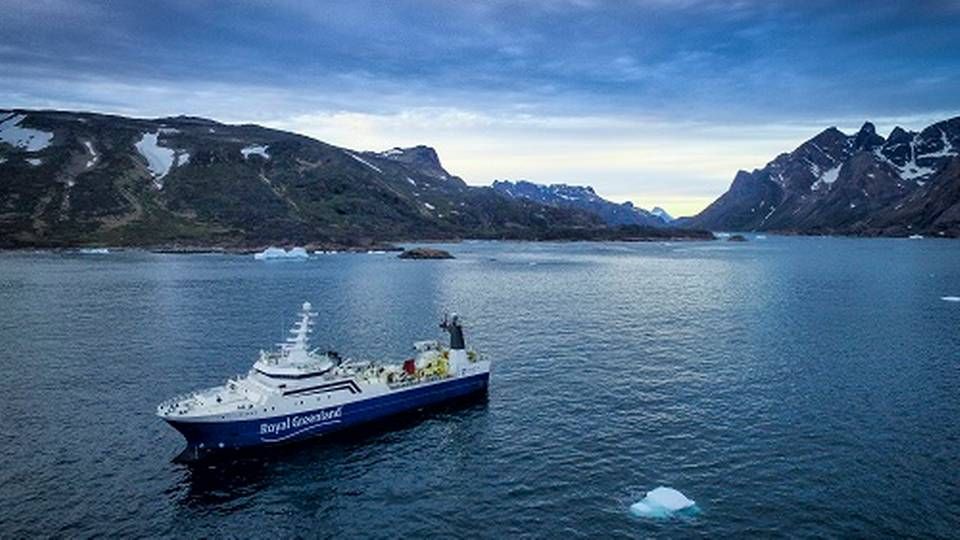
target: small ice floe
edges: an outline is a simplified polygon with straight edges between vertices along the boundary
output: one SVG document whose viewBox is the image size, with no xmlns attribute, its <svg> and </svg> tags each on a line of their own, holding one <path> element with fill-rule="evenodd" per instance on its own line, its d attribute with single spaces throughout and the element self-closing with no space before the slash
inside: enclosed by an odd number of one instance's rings
<svg viewBox="0 0 960 540">
<path fill-rule="evenodd" d="M 309 258 L 309 256 L 305 249 L 301 247 L 295 247 L 288 250 L 282 248 L 270 247 L 261 252 L 253 255 L 256 260 L 301 260 Z"/>
<path fill-rule="evenodd" d="M 942 299 L 941 300 L 949 302 L 960 302 L 960 296 L 944 296 L 940 298 Z"/>
<path fill-rule="evenodd" d="M 630 506 L 630 512 L 639 517 L 658 518 L 668 518 L 681 513 L 688 513 L 696 510 L 696 503 L 677 490 L 669 487 L 660 486 L 651 491 L 647 492 L 645 497 L 640 501 Z"/>
<path fill-rule="evenodd" d="M 921 239 L 925 238 L 922 235 L 918 234 L 915 234 L 908 236 L 908 239 L 915 240 Z"/>
<path fill-rule="evenodd" d="M 89 254 L 96 255 L 109 254 L 110 252 L 108 248 L 81 248 L 79 251 L 80 254 Z"/>
<path fill-rule="evenodd" d="M 336 250 L 315 250 L 313 255 L 327 255 L 340 253 Z"/>
<path fill-rule="evenodd" d="M 755 240 L 763 240 L 767 239 L 767 236 L 765 235 L 756 235 L 755 238 Z"/>
</svg>

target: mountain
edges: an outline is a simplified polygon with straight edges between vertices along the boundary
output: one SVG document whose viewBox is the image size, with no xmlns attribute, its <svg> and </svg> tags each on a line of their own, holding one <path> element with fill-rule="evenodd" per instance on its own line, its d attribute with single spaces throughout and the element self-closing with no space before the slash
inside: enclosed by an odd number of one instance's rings
<svg viewBox="0 0 960 540">
<path fill-rule="evenodd" d="M 504 197 L 489 187 L 471 187 L 444 169 L 434 149 L 423 146 L 378 152 L 360 152 L 335 146 L 292 133 L 251 125 L 226 125 L 207 119 L 183 116 L 148 120 L 81 112 L 21 110 L 0 110 L 0 247 L 89 245 L 94 244 L 124 245 L 257 246 L 272 243 L 357 243 L 411 239 L 498 238 L 585 237 L 611 234 L 601 220 L 590 213 Z"/>
<path fill-rule="evenodd" d="M 387 159 L 392 161 L 409 165 L 414 167 L 424 173 L 439 179 L 444 180 L 450 179 L 451 175 L 444 169 L 435 150 L 430 147 L 421 145 L 409 148 L 405 148 L 395 147 L 389 150 L 382 152 L 365 152 L 364 155 L 375 158 Z"/>
<path fill-rule="evenodd" d="M 916 133 L 895 127 L 886 139 L 876 133 L 874 125 L 868 122 L 855 134 L 848 135 L 831 126 L 789 153 L 781 154 L 760 170 L 738 171 L 729 190 L 699 214 L 683 222 L 687 226 L 715 230 L 795 232 L 809 234 L 839 234 L 901 236 L 916 234 L 960 237 L 960 116 L 933 124 Z"/>
<path fill-rule="evenodd" d="M 513 200 L 527 200 L 554 207 L 581 210 L 597 216 L 610 226 L 636 225 L 647 227 L 661 227 L 667 225 L 668 221 L 657 215 L 635 206 L 630 202 L 620 204 L 604 199 L 596 194 L 592 187 L 561 184 L 544 185 L 522 180 L 517 182 L 505 181 L 494 181 L 492 186 L 495 191 Z"/>
<path fill-rule="evenodd" d="M 649 212 L 653 215 L 659 218 L 665 224 L 669 224 L 676 220 L 664 209 L 658 206 L 656 206 Z"/>
</svg>

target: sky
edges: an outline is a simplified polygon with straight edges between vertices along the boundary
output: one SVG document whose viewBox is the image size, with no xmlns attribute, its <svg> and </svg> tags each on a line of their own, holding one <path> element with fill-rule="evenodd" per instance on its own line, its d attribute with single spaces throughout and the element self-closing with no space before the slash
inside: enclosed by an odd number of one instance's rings
<svg viewBox="0 0 960 540">
<path fill-rule="evenodd" d="M 172 0 L 166 1 L 0 0 L 0 108 L 60 108 L 150 117 L 189 114 L 231 123 L 251 122 L 301 133 L 347 148 L 370 150 L 426 144 L 436 148 L 445 167 L 471 184 L 486 185 L 497 179 L 592 185 L 603 196 L 649 208 L 658 204 L 677 216 L 695 214 L 727 189 L 737 169 L 756 169 L 831 125 L 852 133 L 868 119 L 884 134 L 897 124 L 913 130 L 960 113 L 960 0 L 869 1 L 539 0 L 337 2 Z"/>
</svg>

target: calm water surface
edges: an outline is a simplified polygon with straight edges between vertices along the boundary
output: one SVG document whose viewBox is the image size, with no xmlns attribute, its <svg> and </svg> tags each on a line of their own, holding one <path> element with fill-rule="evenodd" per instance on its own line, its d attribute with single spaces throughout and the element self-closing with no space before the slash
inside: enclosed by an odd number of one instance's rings
<svg viewBox="0 0 960 540">
<path fill-rule="evenodd" d="M 556 244 L 468 243 L 445 246 L 459 258 L 452 261 L 400 261 L 389 255 L 330 255 L 304 262 L 266 263 L 239 256 L 27 254 L 0 254 L 0 536 L 139 536 L 474 537 L 897 536 L 959 536 L 960 525 L 960 303 L 942 301 L 941 296 L 960 296 L 960 242 L 770 237 L 741 244 Z M 200 467 L 170 463 L 183 445 L 179 435 L 154 416 L 156 403 L 183 391 L 222 383 L 228 375 L 248 370 L 259 348 L 272 346 L 305 299 L 323 313 L 314 341 L 354 356 L 402 359 L 413 340 L 440 336 L 435 322 L 445 309 L 460 311 L 467 319 L 467 340 L 495 360 L 488 401 L 390 422 L 378 429 Z M 628 507 L 657 485 L 673 486 L 697 502 L 701 513 L 685 519 L 650 521 L 631 516 Z"/>
</svg>

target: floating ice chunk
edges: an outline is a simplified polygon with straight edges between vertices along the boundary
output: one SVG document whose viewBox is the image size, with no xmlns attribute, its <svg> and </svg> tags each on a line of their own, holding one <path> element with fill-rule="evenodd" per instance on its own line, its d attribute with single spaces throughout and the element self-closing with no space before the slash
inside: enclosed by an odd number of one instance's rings
<svg viewBox="0 0 960 540">
<path fill-rule="evenodd" d="M 26 159 L 27 163 L 34 167 L 39 166 L 44 162 L 40 159 L 36 158 L 28 158 L 30 159 Z"/>
<path fill-rule="evenodd" d="M 300 260 L 309 258 L 309 256 L 305 249 L 301 247 L 295 247 L 289 250 L 275 247 L 269 247 L 263 251 L 254 255 L 255 260 Z"/>
<path fill-rule="evenodd" d="M 4 118 L 0 119 L 0 141 L 28 152 L 36 152 L 44 149 L 49 146 L 53 137 L 53 133 L 38 130 L 29 128 L 20 127 L 19 124 L 27 117 L 22 114 L 13 114 Z"/>
<path fill-rule="evenodd" d="M 949 302 L 960 302 L 960 296 L 944 296 L 940 298 L 942 299 L 941 300 Z"/>
<path fill-rule="evenodd" d="M 267 151 L 269 145 L 252 145 L 241 149 L 241 154 L 243 155 L 244 159 L 248 159 L 250 155 L 257 155 L 265 159 L 271 158 Z"/>
<path fill-rule="evenodd" d="M 665 518 L 670 517 L 681 511 L 694 508 L 696 503 L 677 490 L 668 487 L 660 486 L 651 491 L 647 492 L 645 497 L 640 501 L 630 506 L 630 510 L 633 514 L 641 517 L 660 518 Z"/>
<path fill-rule="evenodd" d="M 92 254 L 96 255 L 109 254 L 110 252 L 108 248 L 81 248 L 79 251 L 80 254 Z"/>
</svg>

